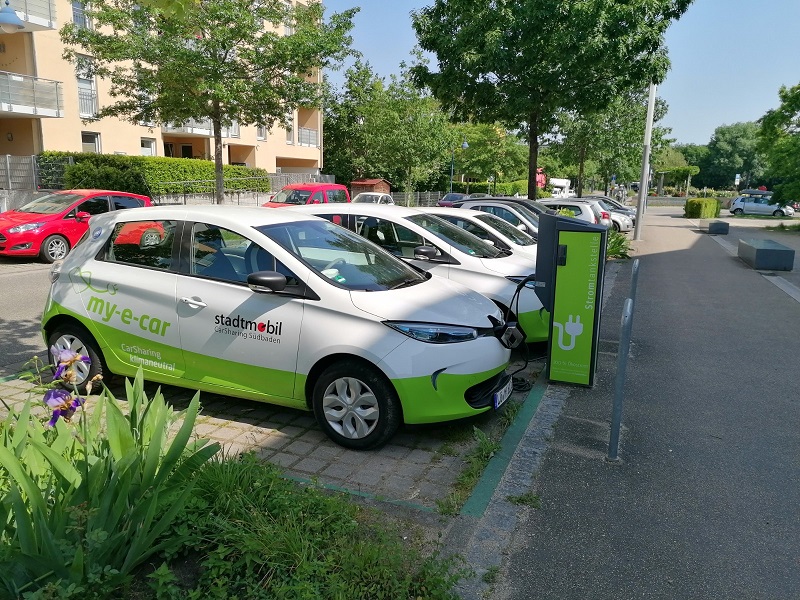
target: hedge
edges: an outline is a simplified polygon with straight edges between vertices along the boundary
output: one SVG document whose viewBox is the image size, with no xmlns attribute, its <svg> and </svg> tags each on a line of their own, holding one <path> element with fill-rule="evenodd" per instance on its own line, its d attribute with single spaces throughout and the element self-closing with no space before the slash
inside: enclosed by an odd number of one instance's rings
<svg viewBox="0 0 800 600">
<path fill-rule="evenodd" d="M 685 218 L 718 218 L 720 213 L 721 203 L 717 198 L 694 198 L 686 201 L 684 206 Z"/>
<path fill-rule="evenodd" d="M 181 193 L 206 193 L 213 190 L 215 175 L 214 162 L 196 159 L 47 151 L 38 156 L 39 177 L 43 188 L 90 188 L 120 190 L 152 196 Z M 229 165 L 222 165 L 226 191 L 246 190 L 270 192 L 270 181 L 266 169 Z"/>
</svg>

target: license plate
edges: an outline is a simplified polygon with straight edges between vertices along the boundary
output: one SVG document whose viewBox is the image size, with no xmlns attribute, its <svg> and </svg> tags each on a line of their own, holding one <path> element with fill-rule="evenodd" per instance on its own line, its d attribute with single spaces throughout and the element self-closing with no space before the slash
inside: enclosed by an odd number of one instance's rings
<svg viewBox="0 0 800 600">
<path fill-rule="evenodd" d="M 513 390 L 513 379 L 510 379 L 506 385 L 499 391 L 495 393 L 493 397 L 494 403 L 494 408 L 497 409 L 509 398 Z"/>
</svg>

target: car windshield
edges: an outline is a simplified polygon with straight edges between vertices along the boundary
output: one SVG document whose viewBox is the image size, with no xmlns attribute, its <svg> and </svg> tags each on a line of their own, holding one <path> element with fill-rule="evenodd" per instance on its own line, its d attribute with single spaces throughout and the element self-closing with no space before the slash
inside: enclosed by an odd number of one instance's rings
<svg viewBox="0 0 800 600">
<path fill-rule="evenodd" d="M 380 194 L 370 194 L 362 193 L 357 195 L 353 202 L 358 203 L 378 203 L 381 197 Z"/>
<path fill-rule="evenodd" d="M 76 201 L 84 196 L 77 194 L 48 194 L 35 199 L 31 202 L 16 210 L 19 212 L 42 214 L 56 214 L 65 210 Z"/>
<path fill-rule="evenodd" d="M 517 205 L 515 203 L 514 208 L 522 215 L 538 230 L 539 224 L 539 218 L 537 214 L 526 206 L 521 204 Z"/>
<path fill-rule="evenodd" d="M 419 284 L 427 280 L 426 276 L 363 237 L 330 222 L 320 221 L 301 221 L 255 227 L 262 233 L 296 256 L 323 278 L 351 290 L 380 291 Z"/>
<path fill-rule="evenodd" d="M 482 213 L 476 216 L 477 219 L 485 223 L 516 244 L 522 246 L 527 246 L 536 244 L 536 240 L 531 236 L 515 227 L 508 222 L 501 218 L 489 213 Z"/>
<path fill-rule="evenodd" d="M 280 191 L 273 197 L 272 202 L 299 205 L 303 205 L 307 203 L 312 193 L 310 190 L 305 190 L 285 189 Z"/>
<path fill-rule="evenodd" d="M 476 236 L 447 221 L 431 215 L 420 214 L 406 217 L 407 220 L 423 228 L 462 252 L 469 255 L 481 258 L 495 258 L 508 255 L 507 253 L 487 243 Z"/>
</svg>

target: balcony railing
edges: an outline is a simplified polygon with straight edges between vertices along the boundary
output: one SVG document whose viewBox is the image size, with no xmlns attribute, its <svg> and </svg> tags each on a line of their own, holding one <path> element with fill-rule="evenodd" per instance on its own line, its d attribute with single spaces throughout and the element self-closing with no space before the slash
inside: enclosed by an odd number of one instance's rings
<svg viewBox="0 0 800 600">
<path fill-rule="evenodd" d="M 222 128 L 221 136 L 224 138 L 240 138 L 240 126 L 238 122 L 234 122 L 230 127 L 226 127 Z"/>
<path fill-rule="evenodd" d="M 10 5 L 17 15 L 26 25 L 23 31 L 38 31 L 50 29 L 57 29 L 56 9 L 54 0 L 13 0 Z"/>
<path fill-rule="evenodd" d="M 72 21 L 78 28 L 85 29 L 91 29 L 91 21 L 87 15 L 83 5 L 73 3 L 72 8 L 72 14 L 73 16 Z"/>
<path fill-rule="evenodd" d="M 98 112 L 97 93 L 95 90 L 78 89 L 79 111 L 79 117 L 86 118 L 96 117 Z"/>
<path fill-rule="evenodd" d="M 9 112 L 33 115 L 44 117 L 63 117 L 63 91 L 61 82 L 7 72 L 0 70 L 0 113 Z"/>
<path fill-rule="evenodd" d="M 298 130 L 298 145 L 302 146 L 319 147 L 319 130 L 300 127 Z"/>
<path fill-rule="evenodd" d="M 196 135 L 208 137 L 213 135 L 213 127 L 210 119 L 201 121 L 191 119 L 181 124 L 167 124 L 162 126 L 162 133 L 172 133 Z"/>
</svg>

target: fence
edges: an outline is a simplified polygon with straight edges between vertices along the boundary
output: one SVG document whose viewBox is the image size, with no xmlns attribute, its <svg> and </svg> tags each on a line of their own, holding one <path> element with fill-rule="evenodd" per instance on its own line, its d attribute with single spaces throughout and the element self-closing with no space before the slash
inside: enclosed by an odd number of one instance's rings
<svg viewBox="0 0 800 600">
<path fill-rule="evenodd" d="M 444 192 L 434 191 L 418 191 L 414 192 L 392 192 L 391 195 L 395 204 L 406 206 L 436 206 L 438 202 L 444 194 Z"/>
</svg>

